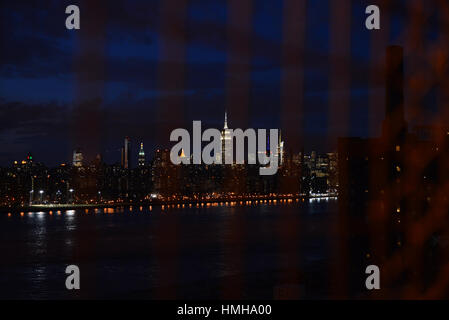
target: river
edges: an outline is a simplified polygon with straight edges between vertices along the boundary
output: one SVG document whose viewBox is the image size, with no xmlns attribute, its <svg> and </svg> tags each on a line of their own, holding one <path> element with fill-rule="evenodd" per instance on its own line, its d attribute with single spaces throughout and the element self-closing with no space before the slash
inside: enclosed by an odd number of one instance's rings
<svg viewBox="0 0 449 320">
<path fill-rule="evenodd" d="M 27 212 L 0 216 L 0 248 L 2 256 L 0 263 L 0 299 L 126 299 L 141 298 L 156 299 L 175 298 L 198 299 L 233 298 L 254 298 L 269 299 L 287 295 L 304 298 L 328 298 L 332 285 L 331 270 L 335 269 L 334 260 L 334 238 L 332 230 L 338 213 L 338 200 L 315 200 L 289 203 L 237 205 L 184 208 L 141 207 L 108 209 L 71 210 L 48 212 Z M 69 265 L 77 265 L 80 270 L 80 290 L 67 290 L 65 286 L 65 268 Z"/>
</svg>

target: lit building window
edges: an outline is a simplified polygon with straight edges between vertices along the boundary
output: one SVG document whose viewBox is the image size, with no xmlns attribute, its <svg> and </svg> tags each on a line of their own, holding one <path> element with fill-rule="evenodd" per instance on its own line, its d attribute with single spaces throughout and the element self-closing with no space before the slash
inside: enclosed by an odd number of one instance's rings
<svg viewBox="0 0 449 320">
<path fill-rule="evenodd" d="M 398 144 L 396 147 L 396 152 L 400 152 L 401 150 L 401 148 Z"/>
<path fill-rule="evenodd" d="M 398 166 L 396 166 L 396 170 L 397 172 L 401 172 L 401 168 Z"/>
</svg>

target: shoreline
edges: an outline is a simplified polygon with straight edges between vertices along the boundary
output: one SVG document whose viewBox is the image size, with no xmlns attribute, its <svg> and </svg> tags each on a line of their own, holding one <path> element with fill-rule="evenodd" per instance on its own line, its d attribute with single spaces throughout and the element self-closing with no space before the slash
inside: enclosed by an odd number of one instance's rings
<svg viewBox="0 0 449 320">
<path fill-rule="evenodd" d="M 231 204 L 240 205 L 251 204 L 253 203 L 258 204 L 284 202 L 292 203 L 293 202 L 304 202 L 310 199 L 338 199 L 338 195 L 331 194 L 333 195 L 315 196 L 303 196 L 299 195 L 283 196 L 255 196 L 224 198 L 203 199 L 165 200 L 154 200 L 138 202 L 103 203 L 77 204 L 38 204 L 25 206 L 11 207 L 0 207 L 0 214 L 10 214 L 24 212 L 33 212 L 38 211 L 47 212 L 55 210 L 67 210 L 86 209 L 107 208 L 153 206 L 178 206 L 187 205 L 201 207 L 208 207 L 212 204 L 227 205 Z"/>
</svg>

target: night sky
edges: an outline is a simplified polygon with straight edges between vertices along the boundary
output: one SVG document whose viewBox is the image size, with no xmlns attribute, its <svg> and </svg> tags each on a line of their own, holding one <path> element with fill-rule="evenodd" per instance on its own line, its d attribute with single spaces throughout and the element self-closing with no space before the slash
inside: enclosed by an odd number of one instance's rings
<svg viewBox="0 0 449 320">
<path fill-rule="evenodd" d="M 436 1 L 426 1 L 423 10 L 400 4 L 414 1 L 384 1 L 300 0 L 264 0 L 250 1 L 232 0 L 58 1 L 1 1 L 0 94 L 0 165 L 5 166 L 22 159 L 31 151 L 36 160 L 51 166 L 70 161 L 73 148 L 81 147 L 89 159 L 100 152 L 107 163 L 120 162 L 120 150 L 125 136 L 130 136 L 133 143 L 133 156 L 137 157 L 138 144 L 143 141 L 148 155 L 152 155 L 156 147 L 170 145 L 168 132 L 178 127 L 191 128 L 192 120 L 202 120 L 205 127 L 222 127 L 224 110 L 228 108 L 230 128 L 283 128 L 287 148 L 298 152 L 303 145 L 306 151 L 335 151 L 338 136 L 375 136 L 379 134 L 384 111 L 382 70 L 385 48 L 389 43 L 405 46 L 406 79 L 422 78 L 423 74 L 432 79 L 431 64 L 433 52 L 441 53 L 442 49 L 429 50 L 441 44 L 440 11 Z M 420 107 L 410 113 L 413 91 L 406 85 L 406 114 L 410 123 L 431 121 L 438 111 L 436 93 L 438 85 L 431 83 L 419 97 Z M 382 20 L 381 31 L 368 31 L 365 27 L 365 7 L 370 4 L 380 4 Z M 81 30 L 66 30 L 65 25 L 65 7 L 70 4 L 79 5 L 81 12 Z M 416 19 L 422 24 L 422 34 L 415 35 Z"/>
</svg>

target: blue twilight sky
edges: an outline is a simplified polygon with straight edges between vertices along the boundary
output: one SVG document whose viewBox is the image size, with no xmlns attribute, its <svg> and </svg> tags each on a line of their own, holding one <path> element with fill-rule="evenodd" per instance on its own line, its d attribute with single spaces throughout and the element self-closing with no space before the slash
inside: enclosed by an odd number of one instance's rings
<svg viewBox="0 0 449 320">
<path fill-rule="evenodd" d="M 405 49 L 406 78 L 416 75 L 434 79 L 429 60 L 440 44 L 443 17 L 436 2 L 431 1 L 421 10 L 409 5 L 413 1 L 315 0 L 201 0 L 81 1 L 1 1 L 0 98 L 0 165 L 8 165 L 31 152 L 36 160 L 51 165 L 69 161 L 73 148 L 81 147 L 89 158 L 100 152 L 108 163 L 118 162 L 124 136 L 131 136 L 135 157 L 139 143 L 144 142 L 147 153 L 150 157 L 156 148 L 169 146 L 169 131 L 179 126 L 190 128 L 193 120 L 202 120 L 206 127 L 222 127 L 224 110 L 228 109 L 230 127 L 282 128 L 288 149 L 298 151 L 303 147 L 308 151 L 335 151 L 337 136 L 374 136 L 379 134 L 383 113 L 383 82 L 381 73 L 385 47 L 389 44 L 403 45 Z M 438 113 L 438 84 L 432 83 L 420 97 L 420 106 L 410 117 L 426 122 L 431 121 Z M 368 31 L 365 27 L 365 7 L 377 3 L 381 9 L 381 31 Z M 65 25 L 65 7 L 70 4 L 79 5 L 81 12 L 81 30 L 66 30 Z M 421 18 L 420 34 L 413 29 L 417 16 Z M 406 103 L 411 98 L 406 85 Z"/>
</svg>

